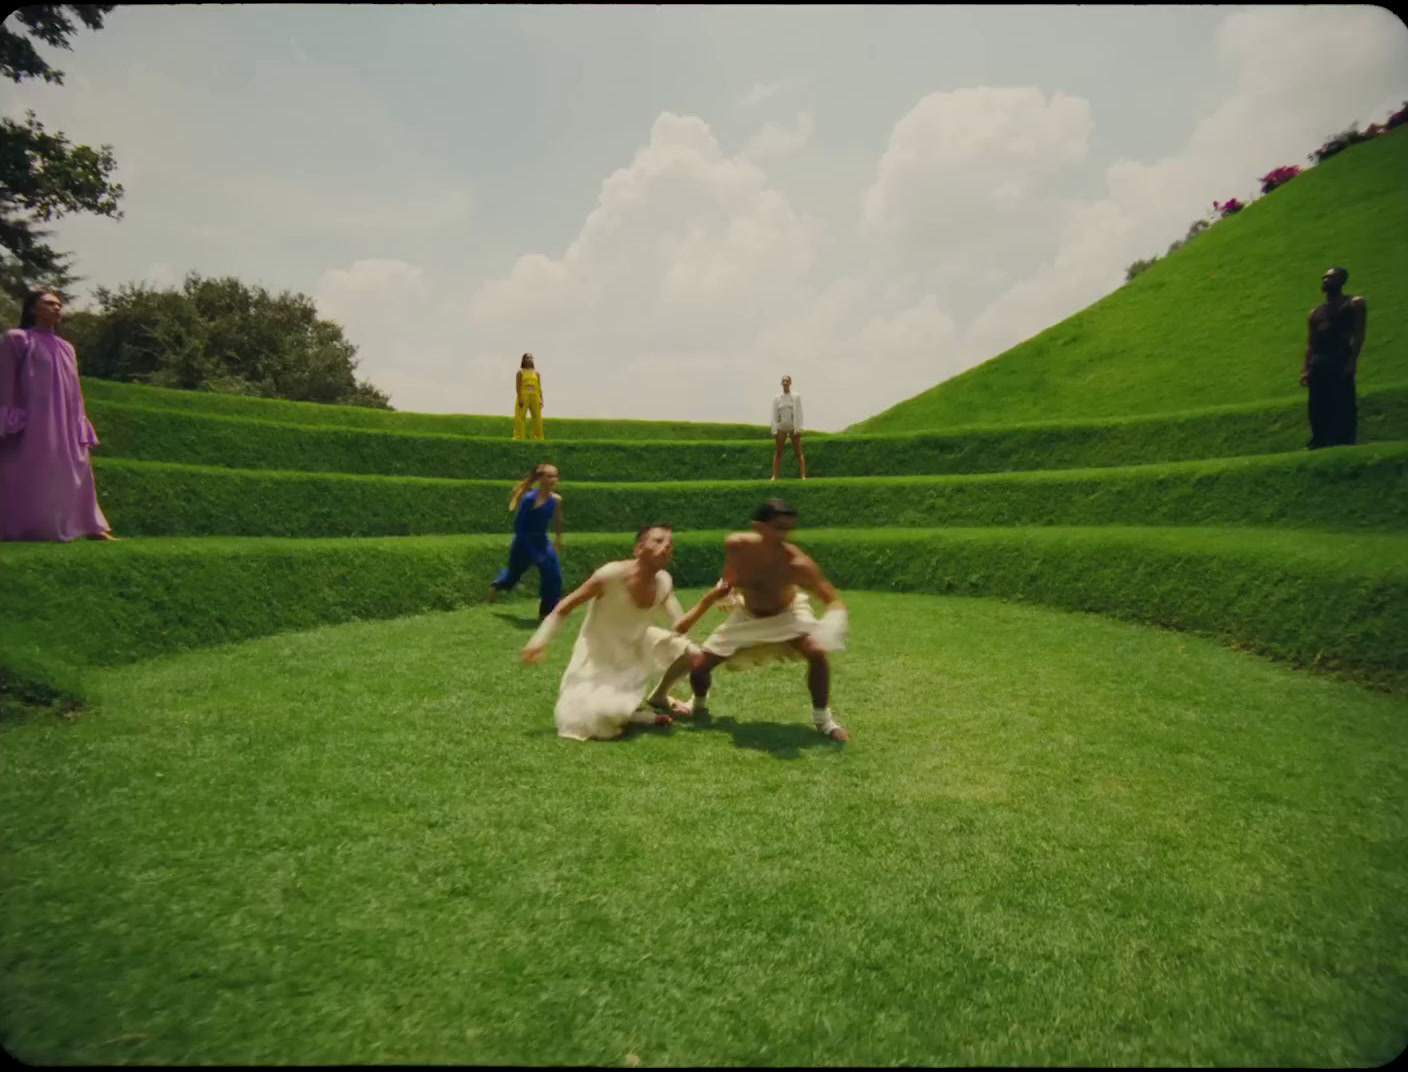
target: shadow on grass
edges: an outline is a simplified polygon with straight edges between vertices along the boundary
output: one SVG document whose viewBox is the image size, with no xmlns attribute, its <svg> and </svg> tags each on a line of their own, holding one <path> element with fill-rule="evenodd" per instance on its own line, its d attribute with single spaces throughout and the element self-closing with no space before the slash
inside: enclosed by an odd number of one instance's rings
<svg viewBox="0 0 1408 1072">
<path fill-rule="evenodd" d="M 605 740 L 592 740 L 585 742 L 571 742 L 581 744 L 606 745 L 622 743 L 646 735 L 656 735 L 671 736 L 680 722 L 667 725 L 652 725 L 634 724 L 628 725 L 621 736 Z M 532 738 L 543 737 L 558 737 L 557 731 L 553 726 L 524 730 L 524 736 Z"/>
<path fill-rule="evenodd" d="M 833 741 L 817 732 L 814 727 L 798 723 L 758 722 L 740 722 L 731 717 L 715 717 L 710 715 L 702 718 L 680 720 L 676 724 L 689 732 L 725 732 L 731 736 L 735 747 L 765 752 L 779 759 L 799 759 L 803 750 L 818 747 L 840 747 L 840 743 Z"/>
<path fill-rule="evenodd" d="M 813 727 L 798 723 L 758 722 L 739 722 L 731 717 L 706 716 L 702 719 L 682 718 L 668 725 L 629 725 L 621 736 L 605 741 L 581 742 L 597 745 L 623 744 L 647 735 L 672 736 L 679 730 L 686 733 L 705 732 L 722 732 L 731 735 L 733 746 L 767 753 L 779 759 L 799 759 L 804 749 L 823 747 L 840 748 L 841 744 L 821 735 Z M 548 726 L 523 731 L 526 738 L 556 737 L 556 730 Z"/>
<path fill-rule="evenodd" d="M 30 722 L 39 718 L 52 717 L 64 722 L 72 722 L 84 709 L 84 705 L 80 700 L 41 683 L 18 677 L 0 670 L 0 731 Z"/>
<path fill-rule="evenodd" d="M 537 629 L 539 622 L 536 615 L 525 617 L 504 611 L 494 611 L 494 616 L 516 628 L 526 631 Z"/>
</svg>

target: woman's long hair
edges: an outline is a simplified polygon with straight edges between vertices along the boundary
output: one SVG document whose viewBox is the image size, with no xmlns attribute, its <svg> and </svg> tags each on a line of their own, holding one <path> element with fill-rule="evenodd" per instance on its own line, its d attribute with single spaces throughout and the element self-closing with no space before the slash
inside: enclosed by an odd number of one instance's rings
<svg viewBox="0 0 1408 1072">
<path fill-rule="evenodd" d="M 20 330 L 32 328 L 36 325 L 35 308 L 39 299 L 46 295 L 60 296 L 53 291 L 41 289 L 29 292 L 23 300 L 19 325 Z"/>
<path fill-rule="evenodd" d="M 533 469 L 527 477 L 516 486 L 509 500 L 509 512 L 515 511 L 522 497 L 538 479 L 545 464 L 539 462 Z"/>
<path fill-rule="evenodd" d="M 535 368 L 533 355 L 530 353 L 524 353 L 521 358 L 520 363 L 520 369 Z"/>
</svg>

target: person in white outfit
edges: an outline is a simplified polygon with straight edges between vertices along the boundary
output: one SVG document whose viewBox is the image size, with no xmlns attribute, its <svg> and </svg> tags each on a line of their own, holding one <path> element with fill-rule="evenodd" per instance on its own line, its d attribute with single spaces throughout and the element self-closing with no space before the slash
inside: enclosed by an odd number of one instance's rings
<svg viewBox="0 0 1408 1072">
<path fill-rule="evenodd" d="M 669 686 L 689 672 L 695 648 L 685 634 L 707 609 L 729 593 L 722 581 L 686 616 L 675 595 L 671 575 L 664 569 L 674 553 L 670 526 L 656 523 L 639 530 L 632 559 L 605 564 L 554 608 L 519 655 L 524 664 L 539 663 L 552 636 L 576 606 L 590 604 L 561 683 L 554 717 L 559 736 L 580 741 L 618 738 L 630 724 L 670 725 L 673 715 L 687 714 L 690 708 L 668 695 Z M 648 678 L 653 671 L 666 671 L 655 691 L 646 698 Z M 671 629 L 655 624 L 654 619 L 666 613 Z"/>
<path fill-rule="evenodd" d="M 784 376 L 781 381 L 782 393 L 774 399 L 772 410 L 771 428 L 775 445 L 771 480 L 777 481 L 785 441 L 790 436 L 799 467 L 801 479 L 806 480 L 806 465 L 800 439 L 803 428 L 802 403 L 799 395 L 791 393 L 791 376 Z"/>
</svg>

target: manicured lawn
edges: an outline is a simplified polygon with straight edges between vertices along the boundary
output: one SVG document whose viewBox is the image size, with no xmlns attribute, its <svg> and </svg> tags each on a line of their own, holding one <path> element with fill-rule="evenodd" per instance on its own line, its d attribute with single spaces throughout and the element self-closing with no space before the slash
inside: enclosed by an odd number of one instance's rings
<svg viewBox="0 0 1408 1072">
<path fill-rule="evenodd" d="M 1360 1065 L 1384 1063 L 1408 1042 L 1408 703 L 1305 674 L 1193 639 L 1096 618 L 978 600 L 859 593 L 852 597 L 852 647 L 834 661 L 835 711 L 855 737 L 840 747 L 812 731 L 800 667 L 716 676 L 713 722 L 584 746 L 554 737 L 550 710 L 572 635 L 561 636 L 545 667 L 521 668 L 512 656 L 528 635 L 529 601 L 285 635 L 103 671 L 100 703 L 71 721 L 36 715 L 0 723 L 0 1034 L 9 1053 L 36 1063 L 399 1063 L 667 1065 Z"/>
</svg>

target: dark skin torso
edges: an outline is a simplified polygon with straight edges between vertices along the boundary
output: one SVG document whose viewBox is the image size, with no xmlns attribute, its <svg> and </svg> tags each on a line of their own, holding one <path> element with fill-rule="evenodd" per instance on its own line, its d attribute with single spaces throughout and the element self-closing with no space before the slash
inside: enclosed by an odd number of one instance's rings
<svg viewBox="0 0 1408 1072">
<path fill-rule="evenodd" d="M 1302 379 L 1310 371 L 1312 357 L 1316 355 L 1342 357 L 1345 375 L 1354 375 L 1360 350 L 1363 344 L 1367 314 L 1367 305 L 1362 297 L 1340 293 L 1327 295 L 1325 303 L 1311 311 L 1308 321 L 1308 344 Z"/>
<path fill-rule="evenodd" d="M 757 617 L 767 617 L 781 613 L 792 605 L 799 587 L 812 591 L 829 604 L 837 598 L 837 593 L 807 554 L 788 541 L 766 544 L 756 533 L 737 533 L 726 539 L 724 578 L 742 597 L 749 611 Z"/>
</svg>

